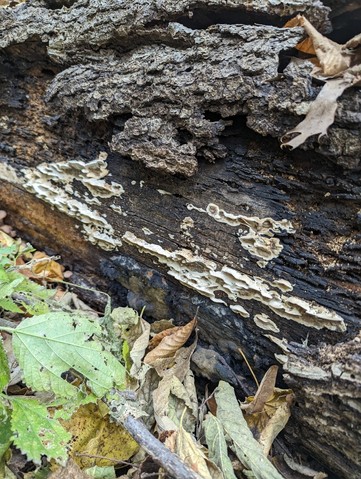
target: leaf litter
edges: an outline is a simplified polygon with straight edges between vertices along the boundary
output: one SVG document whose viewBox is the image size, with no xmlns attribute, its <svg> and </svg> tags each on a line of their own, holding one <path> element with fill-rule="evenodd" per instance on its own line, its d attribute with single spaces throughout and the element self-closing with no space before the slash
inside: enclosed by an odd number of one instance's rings
<svg viewBox="0 0 361 479">
<path fill-rule="evenodd" d="M 76 295 L 61 284 L 63 268 L 54 265 L 55 261 L 8 235 L 0 244 L 0 297 L 3 318 L 0 327 L 6 343 L 0 342 L 0 417 L 2 424 L 0 436 L 0 478 L 15 445 L 34 464 L 35 470 L 52 479 L 67 477 L 116 477 L 116 469 L 124 471 L 123 478 L 139 478 L 146 458 L 151 459 L 153 470 L 166 476 L 168 466 L 152 453 L 162 441 L 170 452 L 189 472 L 175 477 L 215 479 L 230 479 L 252 477 L 258 479 L 281 479 L 282 466 L 295 467 L 300 475 L 308 478 L 310 469 L 303 469 L 291 458 L 280 459 L 270 457 L 272 444 L 289 419 L 294 395 L 292 391 L 276 388 L 277 366 L 271 366 L 263 378 L 254 396 L 247 397 L 240 404 L 232 386 L 223 381 L 203 401 L 191 368 L 191 358 L 197 346 L 196 318 L 182 326 L 174 326 L 171 320 L 161 320 L 151 324 L 133 309 L 126 307 L 111 309 L 109 301 L 102 318 Z M 140 427 L 153 432 L 149 447 L 139 446 L 143 440 L 129 427 L 128 418 L 133 418 Z M 21 386 L 14 395 L 10 384 L 15 377 Z M 18 375 L 12 377 L 15 360 Z M 25 291 L 27 302 L 20 297 Z M 34 263 L 42 268 L 33 270 Z"/>
</svg>

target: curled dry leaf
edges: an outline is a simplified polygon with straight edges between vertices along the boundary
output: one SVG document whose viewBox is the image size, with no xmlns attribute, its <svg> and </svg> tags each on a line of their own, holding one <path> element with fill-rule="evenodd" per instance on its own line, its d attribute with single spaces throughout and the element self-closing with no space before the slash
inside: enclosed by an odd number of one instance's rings
<svg viewBox="0 0 361 479">
<path fill-rule="evenodd" d="M 173 335 L 178 330 L 182 328 L 183 327 L 170 327 L 156 334 L 149 342 L 148 348 L 148 352 L 152 351 L 156 347 L 159 345 L 163 338 Z"/>
<path fill-rule="evenodd" d="M 181 327 L 177 328 L 172 328 L 173 334 L 168 335 L 162 338 L 159 344 L 151 351 L 144 357 L 144 362 L 151 365 L 155 361 L 162 358 L 172 357 L 178 349 L 183 346 L 190 336 L 195 327 L 196 323 L 196 319 L 194 319 L 185 325 Z"/>
<path fill-rule="evenodd" d="M 325 37 L 315 29 L 311 23 L 302 15 L 298 15 L 287 23 L 286 23 L 285 27 L 301 26 L 304 28 L 309 37 L 308 47 L 309 53 L 311 50 L 311 44 L 320 64 L 321 72 L 324 77 L 332 77 L 339 74 L 345 70 L 350 66 L 350 56 L 345 53 L 341 45 Z"/>
<path fill-rule="evenodd" d="M 262 447 L 265 455 L 267 456 L 274 440 L 279 433 L 285 426 L 291 414 L 290 408 L 294 398 L 293 390 L 286 390 L 275 388 L 276 379 L 278 368 L 277 366 L 271 366 L 265 375 L 261 383 L 255 396 L 246 398 L 246 403 L 241 406 L 246 415 L 245 416 L 246 421 L 254 436 Z"/>
<path fill-rule="evenodd" d="M 278 370 L 278 366 L 272 365 L 265 374 L 263 378 L 255 396 L 248 398 L 251 401 L 246 404 L 240 407 L 248 414 L 257 413 L 263 410 L 264 406 L 269 399 L 273 396 L 275 387 L 277 374 Z"/>
<path fill-rule="evenodd" d="M 322 136 L 327 135 L 328 128 L 333 124 L 337 107 L 337 100 L 347 88 L 353 85 L 354 79 L 338 78 L 329 80 L 324 86 L 314 102 L 312 103 L 305 119 L 301 122 L 293 129 L 287 132 L 282 138 L 282 147 L 286 146 L 295 149 L 306 141 L 310 136 L 317 135 L 319 140 Z M 297 136 L 292 137 L 293 134 Z"/>
<path fill-rule="evenodd" d="M 313 70 L 312 75 L 326 82 L 316 99 L 311 105 L 305 119 L 281 138 L 281 147 L 296 148 L 305 142 L 310 136 L 319 135 L 318 139 L 326 135 L 329 126 L 333 124 L 337 107 L 337 100 L 347 88 L 360 84 L 361 80 L 360 64 L 361 60 L 360 46 L 361 42 L 361 34 L 354 37 L 343 45 L 338 44 L 320 34 L 305 17 L 299 15 L 287 23 L 286 27 L 302 26 L 305 30 L 309 37 L 296 46 L 301 51 L 317 55 L 317 68 Z"/>
<path fill-rule="evenodd" d="M 208 459 L 205 448 L 196 442 L 192 435 L 185 431 L 183 427 L 180 427 L 178 431 L 174 431 L 168 435 L 165 441 L 165 445 L 173 452 L 177 454 L 185 463 L 203 479 L 222 479 L 223 477 L 222 473 L 215 463 Z"/>
<path fill-rule="evenodd" d="M 36 251 L 33 256 L 35 263 L 32 268 L 33 273 L 37 275 L 42 277 L 48 281 L 63 281 L 63 275 L 64 267 L 52 259 L 44 253 Z"/>
</svg>

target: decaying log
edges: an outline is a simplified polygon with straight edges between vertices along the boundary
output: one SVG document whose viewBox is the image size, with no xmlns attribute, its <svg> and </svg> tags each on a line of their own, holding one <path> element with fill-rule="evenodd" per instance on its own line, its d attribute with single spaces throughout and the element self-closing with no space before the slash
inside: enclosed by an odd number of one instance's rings
<svg viewBox="0 0 361 479">
<path fill-rule="evenodd" d="M 329 31 L 328 10 L 320 1 L 296 0 L 285 2 L 223 0 L 139 1 L 46 0 L 0 10 L 0 167 L 2 208 L 9 212 L 13 226 L 37 246 L 51 248 L 78 272 L 86 271 L 118 287 L 118 295 L 153 318 L 173 317 L 181 323 L 190 320 L 198 307 L 201 345 L 215 349 L 212 360 L 219 365 L 207 374 L 213 380 L 224 378 L 243 390 L 253 384 L 238 352 L 240 346 L 260 377 L 270 364 L 282 365 L 284 383 L 295 390 L 297 402 L 283 439 L 300 453 L 306 452 L 337 477 L 357 478 L 361 472 L 358 448 L 361 426 L 361 350 L 359 331 L 361 308 L 361 269 L 360 90 L 352 87 L 340 99 L 336 118 L 326 138 L 309 140 L 298 151 L 282 152 L 278 139 L 298 123 L 322 87 L 309 76 L 313 65 L 293 58 L 295 45 L 304 37 L 303 29 L 283 29 L 282 24 L 299 12 L 303 13 L 323 32 Z M 202 354 L 197 354 L 194 361 L 202 371 Z"/>
</svg>

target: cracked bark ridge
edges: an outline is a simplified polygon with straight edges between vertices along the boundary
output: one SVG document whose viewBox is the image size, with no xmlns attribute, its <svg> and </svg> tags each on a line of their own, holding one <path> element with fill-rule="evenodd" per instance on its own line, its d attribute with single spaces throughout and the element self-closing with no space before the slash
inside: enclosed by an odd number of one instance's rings
<svg viewBox="0 0 361 479">
<path fill-rule="evenodd" d="M 217 21 L 222 12 L 245 22 L 250 21 L 250 13 L 257 20 L 283 24 L 285 19 L 301 11 L 318 26 L 328 28 L 328 9 L 319 2 L 290 1 L 280 7 L 261 0 L 249 2 L 214 0 L 210 2 L 201 1 L 159 2 L 142 1 L 121 3 L 110 0 L 102 2 L 79 0 L 68 8 L 56 9 L 59 3 L 35 2 L 30 6 L 24 5 L 13 11 L 1 10 L 0 45 L 4 46 L 39 38 L 46 44 L 49 57 L 67 68 L 56 76 L 49 88 L 47 98 L 54 100 L 61 112 L 82 110 L 91 121 L 107 119 L 112 133 L 111 150 L 141 162 L 153 169 L 190 176 L 196 172 L 199 157 L 214 161 L 225 156 L 225 149 L 220 140 L 222 133 L 235 115 L 247 115 L 247 125 L 262 135 L 281 136 L 299 121 L 291 117 L 304 114 L 307 102 L 315 98 L 320 88 L 312 85 L 308 70 L 292 63 L 287 67 L 283 80 L 277 80 L 280 55 L 294 47 L 303 35 L 303 29 L 284 29 L 268 25 L 212 25 L 207 30 L 198 29 L 197 20 L 192 20 L 193 13 L 208 9 Z M 304 147 L 317 149 L 322 154 L 349 168 L 357 166 L 361 152 L 357 123 L 352 125 L 352 101 L 342 101 L 341 127 L 332 127 L 330 134 L 320 145 L 308 141 Z M 193 29 L 170 20 L 186 21 L 189 16 Z M 120 129 L 114 120 L 120 116 L 123 125 Z"/>
<path fill-rule="evenodd" d="M 300 30 L 287 30 L 264 26 L 214 26 L 205 31 L 192 31 L 179 24 L 170 24 L 166 29 L 171 39 L 193 43 L 189 48 L 182 48 L 156 44 L 139 47 L 119 58 L 109 57 L 103 62 L 72 66 L 58 75 L 49 87 L 48 99 L 56 99 L 63 110 L 83 109 L 91 120 L 107 119 L 112 115 L 133 115 L 125 123 L 124 130 L 113 135 L 111 146 L 113 150 L 143 163 L 150 168 L 191 176 L 197 170 L 197 157 L 201 156 L 212 161 L 225 156 L 225 149 L 219 142 L 219 135 L 228 123 L 223 119 L 246 111 L 248 99 L 261 91 L 267 79 L 277 76 L 278 56 L 280 51 L 290 48 L 301 38 Z M 206 117 L 212 114 L 220 117 L 215 122 Z M 164 29 L 158 29 L 159 36 L 164 35 Z"/>
</svg>

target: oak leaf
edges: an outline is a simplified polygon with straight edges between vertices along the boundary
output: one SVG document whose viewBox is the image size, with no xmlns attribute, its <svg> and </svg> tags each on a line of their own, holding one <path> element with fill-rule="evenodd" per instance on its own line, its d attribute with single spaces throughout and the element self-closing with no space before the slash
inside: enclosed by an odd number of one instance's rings
<svg viewBox="0 0 361 479">
<path fill-rule="evenodd" d="M 304 52 L 316 55 L 317 59 L 316 67 L 312 72 L 312 76 L 326 82 L 316 99 L 311 105 L 305 119 L 281 138 L 281 147 L 296 148 L 302 144 L 311 136 L 318 135 L 318 139 L 326 135 L 329 126 L 333 124 L 337 107 L 337 100 L 346 89 L 361 83 L 361 55 L 360 51 L 361 39 L 361 34 L 354 37 L 342 46 L 319 33 L 305 17 L 299 15 L 287 22 L 286 27 L 302 26 L 309 37 L 295 47 Z"/>
</svg>

